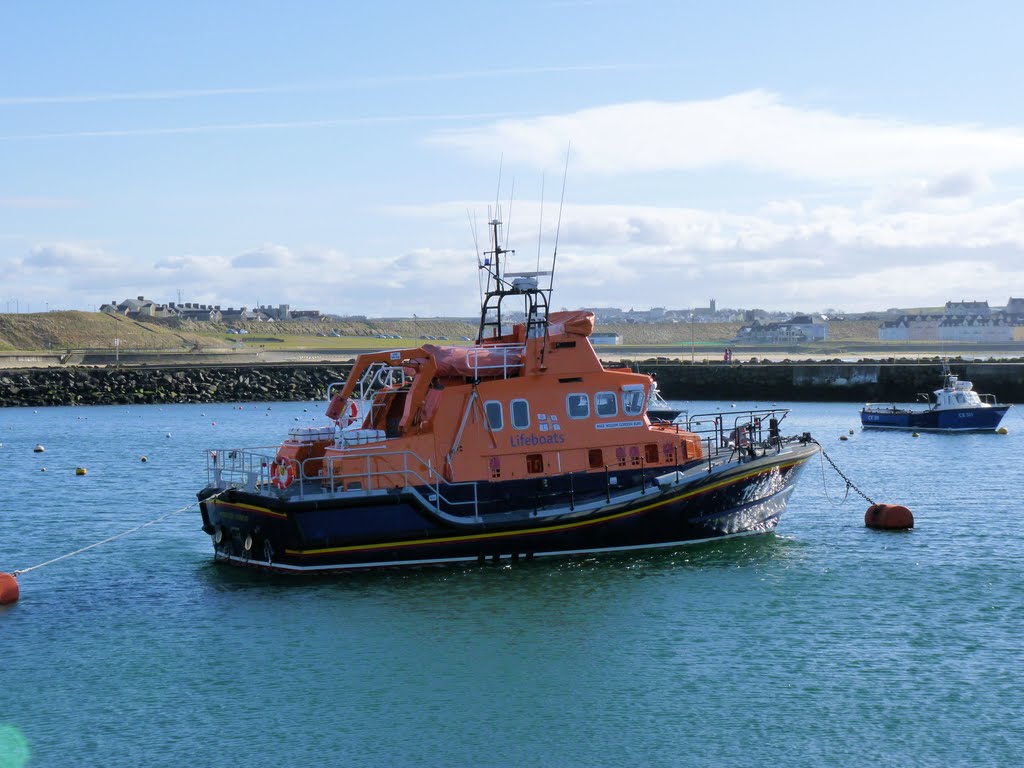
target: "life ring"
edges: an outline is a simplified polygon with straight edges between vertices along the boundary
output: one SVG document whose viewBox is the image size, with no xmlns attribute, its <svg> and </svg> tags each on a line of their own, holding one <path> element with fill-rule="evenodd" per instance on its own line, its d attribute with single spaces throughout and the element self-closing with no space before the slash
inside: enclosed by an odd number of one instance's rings
<svg viewBox="0 0 1024 768">
<path fill-rule="evenodd" d="M 359 421 L 359 409 L 355 401 L 350 398 L 346 401 L 342 399 L 340 395 L 336 395 L 332 400 L 327 410 L 326 415 L 334 421 L 339 427 L 344 428 L 352 425 Z"/>
<path fill-rule="evenodd" d="M 344 428 L 357 423 L 359 414 L 358 406 L 356 404 L 354 400 L 349 400 L 347 409 L 345 411 L 337 420 L 338 425 Z"/>
<path fill-rule="evenodd" d="M 277 488 L 283 490 L 289 487 L 296 477 L 295 462 L 280 456 L 271 466 L 271 484 Z"/>
</svg>

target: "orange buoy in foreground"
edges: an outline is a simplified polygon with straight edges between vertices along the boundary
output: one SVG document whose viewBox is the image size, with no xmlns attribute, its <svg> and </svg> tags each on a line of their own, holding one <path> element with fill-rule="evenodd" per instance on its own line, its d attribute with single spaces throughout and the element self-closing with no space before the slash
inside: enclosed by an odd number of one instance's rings
<svg viewBox="0 0 1024 768">
<path fill-rule="evenodd" d="M 19 598 L 19 587 L 16 578 L 10 574 L 0 572 L 0 605 L 14 604 Z"/>
<path fill-rule="evenodd" d="M 867 509 L 865 516 L 865 526 L 876 530 L 906 530 L 914 527 L 914 520 L 913 515 L 909 509 L 900 505 L 874 504 Z"/>
</svg>

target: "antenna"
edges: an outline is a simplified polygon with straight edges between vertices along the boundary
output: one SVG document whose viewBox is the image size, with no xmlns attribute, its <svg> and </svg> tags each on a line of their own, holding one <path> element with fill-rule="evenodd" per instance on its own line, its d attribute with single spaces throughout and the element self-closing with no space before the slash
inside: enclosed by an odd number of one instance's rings
<svg viewBox="0 0 1024 768">
<path fill-rule="evenodd" d="M 557 250 L 560 231 L 560 225 L 563 207 L 569 157 L 571 146 L 571 140 L 567 147 L 566 157 L 563 177 L 563 181 L 555 239 L 552 262 L 552 268 L 549 283 L 549 291 L 553 290 L 553 280 L 557 257 Z"/>
<path fill-rule="evenodd" d="M 469 220 L 471 232 L 473 239 L 475 252 L 478 264 L 478 289 L 480 297 L 480 303 L 483 304 L 483 296 L 484 290 L 481 273 L 483 266 L 481 255 L 479 250 L 478 231 L 474 214 L 471 214 L 469 208 L 467 208 L 467 216 Z"/>
<path fill-rule="evenodd" d="M 541 246 L 543 225 L 543 219 L 545 180 L 545 176 L 542 171 L 542 186 L 540 200 L 540 216 L 538 234 L 538 246 L 536 271 L 540 271 Z"/>
<path fill-rule="evenodd" d="M 500 188 L 502 175 L 503 163 L 503 153 L 499 161 L 499 170 L 498 177 L 494 210 L 497 211 L 498 209 L 498 203 L 500 195 Z M 489 219 L 491 218 L 489 210 Z"/>
<path fill-rule="evenodd" d="M 508 218 L 505 224 L 505 250 L 508 251 L 508 244 L 511 226 L 512 206 L 514 198 L 514 194 L 515 178 L 513 177 L 510 197 Z"/>
</svg>

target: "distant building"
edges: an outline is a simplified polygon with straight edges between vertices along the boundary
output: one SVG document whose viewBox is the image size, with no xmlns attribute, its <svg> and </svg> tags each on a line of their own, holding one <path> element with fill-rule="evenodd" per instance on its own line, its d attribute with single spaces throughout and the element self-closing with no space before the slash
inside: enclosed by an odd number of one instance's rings
<svg viewBox="0 0 1024 768">
<path fill-rule="evenodd" d="M 987 301 L 966 301 L 954 302 L 950 301 L 946 302 L 944 314 L 948 316 L 979 316 L 988 317 L 992 313 Z"/>
<path fill-rule="evenodd" d="M 621 345 L 622 341 L 621 335 L 617 333 L 592 333 L 589 338 L 593 345 Z"/>
<path fill-rule="evenodd" d="M 1024 299 L 1009 298 L 1005 309 L 1001 311 L 991 309 L 986 301 L 973 301 L 947 302 L 942 314 L 906 314 L 880 324 L 878 333 L 880 341 L 912 341 L 933 342 L 940 341 L 963 342 L 1010 342 L 1024 340 Z"/>
<path fill-rule="evenodd" d="M 173 305 L 159 304 L 147 299 L 143 296 L 139 296 L 135 299 L 127 299 L 121 302 L 113 301 L 100 307 L 100 311 L 105 313 L 139 317 L 169 317 L 174 316 Z"/>
<path fill-rule="evenodd" d="M 794 344 L 828 339 L 828 318 L 823 315 L 798 315 L 786 321 L 763 323 L 755 318 L 752 324 L 741 327 L 735 338 L 735 342 L 778 344 Z"/>
<path fill-rule="evenodd" d="M 259 306 L 257 311 L 268 319 L 275 320 L 287 320 L 291 319 L 291 315 L 290 306 L 286 304 L 282 304 L 277 307 L 265 306 Z"/>
</svg>

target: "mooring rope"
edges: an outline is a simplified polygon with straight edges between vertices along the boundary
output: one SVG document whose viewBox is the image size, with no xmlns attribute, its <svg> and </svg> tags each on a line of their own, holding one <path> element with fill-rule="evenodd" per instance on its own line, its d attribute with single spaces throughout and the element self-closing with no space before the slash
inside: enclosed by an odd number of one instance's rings
<svg viewBox="0 0 1024 768">
<path fill-rule="evenodd" d="M 817 440 L 813 440 L 819 447 L 820 451 L 821 467 L 823 483 L 823 491 L 826 498 L 832 506 L 840 506 L 847 501 L 849 492 L 851 488 L 862 497 L 872 506 L 876 503 L 859 488 L 841 471 L 833 460 L 826 452 L 821 444 Z M 836 472 L 845 481 L 845 491 L 843 500 L 837 503 L 832 501 L 828 494 L 825 479 L 824 462 L 826 459 Z"/>
<path fill-rule="evenodd" d="M 42 563 L 26 568 L 13 571 L 12 575 L 16 578 L 23 574 L 60 561 L 101 545 L 123 537 L 193 508 L 202 502 L 198 500 L 184 507 L 165 514 L 157 518 L 128 530 L 117 534 L 101 541 L 93 543 L 72 552 L 67 553 Z M 225 489 L 203 500 L 208 500 L 218 497 L 228 489 Z"/>
</svg>

